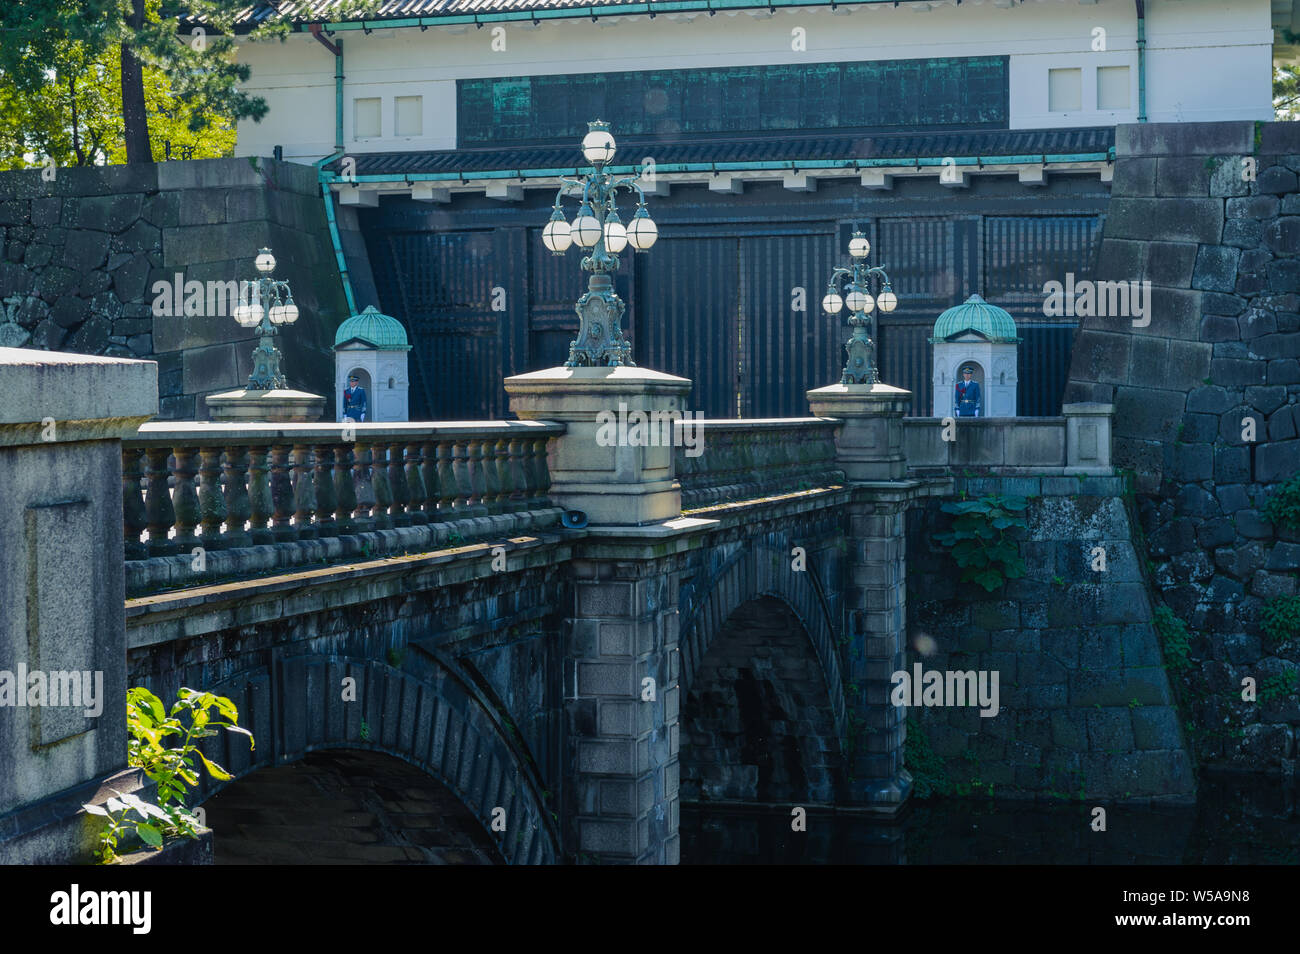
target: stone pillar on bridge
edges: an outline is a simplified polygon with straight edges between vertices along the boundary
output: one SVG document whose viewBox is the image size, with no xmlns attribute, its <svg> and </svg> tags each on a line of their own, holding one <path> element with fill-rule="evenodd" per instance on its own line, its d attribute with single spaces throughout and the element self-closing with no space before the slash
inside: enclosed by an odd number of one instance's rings
<svg viewBox="0 0 1300 954">
<path fill-rule="evenodd" d="M 679 862 L 679 679 L 677 554 L 690 546 L 692 537 L 716 521 L 681 518 L 680 490 L 675 480 L 672 421 L 633 432 L 643 411 L 660 422 L 683 407 L 691 381 L 638 367 L 553 369 L 508 378 L 504 384 L 519 418 L 565 422 L 566 434 L 551 440 L 548 451 L 551 499 L 568 510 L 583 511 L 588 524 L 571 561 L 573 601 L 564 631 L 565 776 L 572 780 L 563 796 L 566 838 L 580 862 L 673 864 Z"/>
<path fill-rule="evenodd" d="M 845 624 L 848 641 L 843 669 L 848 683 L 858 686 L 856 694 L 845 692 L 850 716 L 849 764 L 853 802 L 888 815 L 898 811 L 909 796 L 912 782 L 903 760 L 906 709 L 890 704 L 891 674 L 905 668 L 906 630 L 905 581 L 905 510 L 925 484 L 907 480 L 902 421 L 911 403 L 911 392 L 880 383 L 830 386 L 806 392 L 813 414 L 843 421 L 836 435 L 837 461 L 854 489 L 847 511 L 849 546 L 845 585 Z"/>
<path fill-rule="evenodd" d="M 142 788 L 139 772 L 126 769 L 126 659 L 121 441 L 158 410 L 156 363 L 0 347 L 0 508 L 0 863 L 72 863 L 89 861 L 99 821 L 83 812 L 82 804 L 105 801 L 112 790 L 134 793 Z"/>
</svg>

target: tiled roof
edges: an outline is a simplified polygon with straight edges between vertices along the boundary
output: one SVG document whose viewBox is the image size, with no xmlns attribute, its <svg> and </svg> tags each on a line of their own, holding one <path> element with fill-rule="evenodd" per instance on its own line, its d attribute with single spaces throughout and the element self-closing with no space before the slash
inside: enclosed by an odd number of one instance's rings
<svg viewBox="0 0 1300 954">
<path fill-rule="evenodd" d="M 1114 145 L 1114 126 L 1036 130 L 993 130 L 895 135 L 841 134 L 805 137 L 759 135 L 748 139 L 666 141 L 642 137 L 621 139 L 613 165 L 636 164 L 652 155 L 658 168 L 679 163 L 766 162 L 867 159 L 895 159 L 904 162 L 917 158 L 1064 155 L 1105 153 Z M 576 135 L 573 144 L 491 149 L 474 149 L 416 152 L 354 153 L 357 175 L 484 172 L 498 170 L 563 169 L 583 165 Z"/>
<path fill-rule="evenodd" d="M 364 17 L 367 21 L 424 17 L 451 17 L 513 13 L 517 14 L 550 12 L 579 14 L 594 9 L 632 7 L 637 14 L 661 6 L 665 13 L 677 12 L 683 5 L 667 0 L 542 0 L 382 0 L 375 9 Z M 356 0 L 266 0 L 251 5 L 239 14 L 237 22 L 251 24 L 265 20 L 269 16 L 285 18 L 298 22 L 343 22 L 363 19 L 352 11 L 359 5 Z M 766 2 L 738 3 L 733 0 L 715 0 L 713 5 L 718 9 L 767 6 Z M 804 6 L 819 6 L 823 3 L 810 1 L 797 4 Z M 790 0 L 778 0 L 777 6 L 792 5 Z"/>
</svg>

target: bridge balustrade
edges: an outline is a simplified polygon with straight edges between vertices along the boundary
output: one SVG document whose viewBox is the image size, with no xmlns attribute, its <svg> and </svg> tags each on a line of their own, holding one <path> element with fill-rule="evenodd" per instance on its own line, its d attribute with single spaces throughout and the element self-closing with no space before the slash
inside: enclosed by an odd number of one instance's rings
<svg viewBox="0 0 1300 954">
<path fill-rule="evenodd" d="M 287 424 L 148 423 L 122 445 L 125 557 L 129 561 L 189 552 L 195 547 L 216 550 L 316 539 L 548 508 L 547 440 L 564 432 L 563 425 L 544 422 L 497 421 L 493 422 L 331 425 Z"/>
<path fill-rule="evenodd" d="M 676 421 L 676 473 L 681 487 L 683 511 L 698 510 L 721 504 L 846 483 L 844 473 L 836 464 L 835 432 L 840 422 L 825 418 Z M 693 441 L 703 453 L 691 454 Z M 688 434 L 691 427 L 700 429 L 693 435 Z"/>
</svg>

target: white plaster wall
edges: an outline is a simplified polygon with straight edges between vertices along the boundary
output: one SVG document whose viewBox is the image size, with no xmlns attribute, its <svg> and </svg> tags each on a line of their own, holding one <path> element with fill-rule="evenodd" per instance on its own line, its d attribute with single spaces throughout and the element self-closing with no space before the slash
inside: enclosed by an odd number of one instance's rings
<svg viewBox="0 0 1300 954">
<path fill-rule="evenodd" d="M 1011 80 L 1010 123 L 1012 129 L 1133 122 L 1137 115 L 1136 25 L 1133 0 L 1103 0 L 1090 4 L 1067 0 L 1034 0 L 1008 7 L 967 0 L 958 6 L 866 4 L 848 7 L 780 10 L 776 14 L 722 13 L 683 20 L 664 15 L 545 22 L 534 28 L 504 23 L 502 33 L 470 27 L 337 32 L 345 48 L 345 147 L 351 152 L 454 148 L 456 79 L 471 77 L 936 57 L 1009 55 Z M 1148 63 L 1148 117 L 1151 122 L 1271 118 L 1271 38 L 1269 0 L 1148 0 L 1147 7 Z M 260 124 L 240 123 L 237 155 L 270 154 L 274 145 L 284 145 L 286 158 L 310 161 L 332 152 L 334 136 L 333 55 L 305 33 L 283 42 L 240 43 L 240 58 L 254 69 L 246 89 L 268 98 L 270 113 Z M 1075 65 L 1083 66 L 1083 108 L 1077 113 L 1050 113 L 1047 108 L 1047 69 Z M 1097 111 L 1095 101 L 1095 68 L 1100 65 L 1130 65 L 1131 107 L 1125 111 Z M 352 98 L 366 95 L 383 96 L 384 136 L 357 142 L 351 139 Z M 424 96 L 424 136 L 404 139 L 392 137 L 394 96 Z M 1091 50 L 1096 27 L 1106 30 L 1106 52 Z M 805 30 L 806 52 L 792 49 L 795 29 Z"/>
<path fill-rule="evenodd" d="M 409 420 L 409 377 L 407 371 L 408 351 L 377 351 L 371 348 L 353 347 L 336 350 L 336 419 L 342 418 L 343 392 L 347 385 L 347 377 L 355 369 L 363 370 L 369 379 L 359 382 L 366 388 L 368 408 L 367 422 L 404 422 Z"/>
<path fill-rule="evenodd" d="M 980 384 L 982 395 L 982 415 L 988 417 L 1016 417 L 1018 380 L 1016 370 L 1017 360 L 1017 345 L 1013 343 L 996 343 L 974 340 L 952 342 L 935 342 L 933 346 L 933 413 L 937 418 L 955 415 L 955 384 L 960 378 L 960 368 L 968 363 L 976 366 L 975 378 Z"/>
</svg>

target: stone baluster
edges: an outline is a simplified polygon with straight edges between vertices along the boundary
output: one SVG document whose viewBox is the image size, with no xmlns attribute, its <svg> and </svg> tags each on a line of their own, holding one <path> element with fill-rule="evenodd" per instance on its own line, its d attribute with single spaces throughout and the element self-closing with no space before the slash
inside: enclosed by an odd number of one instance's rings
<svg viewBox="0 0 1300 954">
<path fill-rule="evenodd" d="M 455 477 L 455 485 L 457 493 L 454 506 L 458 516 L 464 516 L 471 511 L 471 500 L 473 493 L 471 480 L 469 442 L 465 439 L 457 439 L 454 445 L 454 452 L 453 465 Z"/>
<path fill-rule="evenodd" d="M 336 501 L 334 477 L 334 444 L 322 443 L 314 446 L 314 473 L 316 528 L 319 537 L 335 537 L 338 533 L 336 518 Z"/>
<path fill-rule="evenodd" d="M 140 539 L 147 526 L 146 510 L 142 490 L 142 458 L 144 453 L 143 449 L 122 447 L 123 478 L 122 483 L 123 505 L 124 553 L 126 561 L 147 558 L 148 548 Z"/>
<path fill-rule="evenodd" d="M 438 505 L 440 495 L 438 475 L 437 448 L 437 443 L 433 441 L 424 441 L 420 443 L 421 451 L 421 461 L 420 470 L 422 483 L 425 490 L 425 496 L 423 507 L 426 523 L 436 522 Z"/>
<path fill-rule="evenodd" d="M 294 528 L 299 540 L 315 539 L 317 535 L 317 528 L 312 521 L 316 507 L 315 481 L 308 444 L 294 444 L 293 449 L 293 484 Z"/>
<path fill-rule="evenodd" d="M 500 512 L 501 483 L 496 454 L 497 441 L 492 437 L 479 441 L 482 478 L 482 495 L 479 503 L 486 507 L 489 513 L 495 514 Z"/>
<path fill-rule="evenodd" d="M 549 441 L 549 437 L 536 437 L 530 443 L 532 444 L 533 496 L 534 502 L 531 506 L 538 508 L 551 506 L 548 494 L 550 486 L 550 477 L 547 457 Z"/>
<path fill-rule="evenodd" d="M 388 444 L 388 469 L 389 485 L 392 498 L 390 513 L 393 527 L 407 527 L 411 522 L 407 508 L 409 503 L 409 488 L 407 484 L 404 455 L 404 445 L 400 443 Z"/>
<path fill-rule="evenodd" d="M 253 543 L 252 535 L 244 527 L 253 512 L 249 488 L 250 453 L 248 447 L 240 445 L 230 445 L 225 450 L 225 493 L 226 521 L 225 546 L 230 547 L 246 547 Z"/>
<path fill-rule="evenodd" d="M 273 535 L 276 542 L 291 541 L 296 539 L 296 532 L 291 523 L 294 504 L 294 495 L 289 463 L 290 445 L 278 444 L 272 446 L 270 454 L 271 492 L 273 507 Z"/>
<path fill-rule="evenodd" d="M 436 450 L 438 493 L 437 508 L 439 519 L 444 521 L 453 518 L 459 495 L 455 461 L 455 443 L 451 441 L 439 441 Z"/>
<path fill-rule="evenodd" d="M 272 544 L 275 540 L 274 534 L 268 525 L 274 513 L 268 458 L 269 445 L 253 445 L 249 450 L 249 475 L 248 486 L 249 508 L 249 534 L 253 545 Z"/>
<path fill-rule="evenodd" d="M 221 549 L 225 545 L 221 535 L 221 528 L 226 519 L 227 510 L 221 486 L 221 447 L 201 447 L 198 452 L 199 467 L 198 497 L 200 520 L 202 530 L 200 536 L 202 546 L 207 550 L 213 551 Z"/>
<path fill-rule="evenodd" d="M 336 505 L 336 532 L 342 535 L 353 533 L 355 529 L 353 514 L 357 508 L 357 496 L 353 477 L 354 469 L 354 459 L 353 444 L 339 444 L 334 447 L 334 490 Z"/>
<path fill-rule="evenodd" d="M 527 488 L 528 484 L 525 466 L 525 451 L 523 438 L 515 433 L 508 441 L 508 465 L 510 476 L 510 494 L 507 504 L 509 512 L 518 512 L 526 509 L 528 496 Z"/>
<path fill-rule="evenodd" d="M 175 485 L 173 489 L 172 504 L 175 514 L 175 533 L 174 542 L 180 553 L 188 554 L 200 542 L 194 531 L 200 520 L 200 503 L 194 480 L 196 473 L 193 448 L 173 448 Z"/>
<path fill-rule="evenodd" d="M 487 486 L 484 462 L 484 445 L 482 439 L 474 438 L 467 441 L 468 450 L 469 472 L 472 490 L 472 496 L 469 501 L 469 512 L 476 515 L 485 515 L 489 512 L 485 502 Z"/>
<path fill-rule="evenodd" d="M 387 445 L 383 443 L 367 443 L 370 461 L 371 480 L 374 496 L 374 528 L 379 529 L 391 529 L 394 525 L 390 509 L 394 503 L 388 475 Z"/>
<path fill-rule="evenodd" d="M 359 442 L 354 445 L 354 466 L 353 470 L 354 492 L 356 503 L 354 522 L 354 532 L 363 533 L 373 531 L 376 525 L 374 516 L 376 501 L 371 465 L 373 455 L 371 446 Z"/>
<path fill-rule="evenodd" d="M 170 473 L 168 462 L 170 450 L 164 447 L 149 447 L 146 451 L 148 469 L 145 508 L 148 533 L 148 551 L 151 556 L 175 554 L 179 548 L 169 537 L 169 533 L 175 522 L 175 514 L 168 484 Z"/>
<path fill-rule="evenodd" d="M 493 456 L 497 483 L 495 498 L 492 503 L 496 513 L 504 513 L 510 510 L 509 504 L 513 488 L 509 451 L 509 438 L 503 434 L 495 440 Z"/>
<path fill-rule="evenodd" d="M 423 442 L 414 441 L 405 445 L 405 477 L 408 497 L 407 516 L 410 525 L 425 525 L 429 521 L 425 511 L 427 495 L 422 469 Z"/>
</svg>

